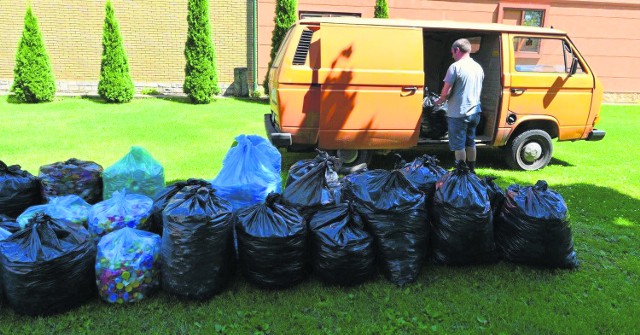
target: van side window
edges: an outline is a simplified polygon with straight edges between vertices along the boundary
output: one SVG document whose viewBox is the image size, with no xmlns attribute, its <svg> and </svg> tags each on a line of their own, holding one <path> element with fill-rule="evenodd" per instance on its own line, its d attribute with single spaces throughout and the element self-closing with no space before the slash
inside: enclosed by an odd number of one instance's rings
<svg viewBox="0 0 640 335">
<path fill-rule="evenodd" d="M 515 64 L 515 70 L 520 72 L 557 73 L 569 73 L 574 54 L 570 46 L 562 39 L 531 37 L 514 37 L 513 41 L 514 45 L 514 51 L 516 51 Z M 535 51 L 532 54 L 524 55 L 520 52 L 527 50 Z M 577 73 L 583 73 L 582 67 L 578 62 Z"/>
</svg>

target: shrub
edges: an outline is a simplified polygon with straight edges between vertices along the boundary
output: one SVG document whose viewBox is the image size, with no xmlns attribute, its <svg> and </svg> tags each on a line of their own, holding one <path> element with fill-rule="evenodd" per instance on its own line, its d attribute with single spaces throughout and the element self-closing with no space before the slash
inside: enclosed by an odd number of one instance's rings
<svg viewBox="0 0 640 335">
<path fill-rule="evenodd" d="M 376 0 L 376 3 L 374 13 L 374 17 L 377 18 L 389 18 L 388 6 L 386 0 Z"/>
<path fill-rule="evenodd" d="M 267 69 L 270 69 L 276 54 L 288 30 L 297 20 L 297 0 L 277 0 L 276 4 L 274 21 L 275 25 L 272 35 L 272 39 L 270 59 Z M 263 83 L 264 93 L 268 95 L 269 91 L 268 82 L 269 84 L 269 73 L 268 70 Z"/>
<path fill-rule="evenodd" d="M 16 55 L 16 63 L 14 69 L 14 80 L 11 90 L 19 101 L 33 103 L 48 101 L 52 101 L 55 95 L 56 89 L 55 81 L 51 67 L 49 58 L 41 35 L 36 17 L 29 5 L 24 20 L 24 27 Z"/>
<path fill-rule="evenodd" d="M 100 80 L 98 86 L 98 94 L 107 101 L 119 103 L 128 102 L 133 98 L 134 92 L 134 85 L 130 75 L 127 57 L 122 40 L 118 25 L 111 2 L 108 0 L 105 6 L 106 14 L 103 29 L 103 38 L 102 42 L 103 48 L 100 75 Z"/>
<path fill-rule="evenodd" d="M 155 88 L 143 88 L 140 93 L 144 95 L 157 95 L 162 94 Z"/>
<path fill-rule="evenodd" d="M 187 39 L 184 52 L 186 60 L 185 73 L 185 78 L 183 89 L 193 103 L 210 103 L 215 95 L 221 92 L 218 84 L 218 77 L 216 65 L 216 58 L 215 49 L 211 37 L 211 33 L 209 19 L 209 0 L 189 0 L 187 20 L 188 22 Z"/>
</svg>

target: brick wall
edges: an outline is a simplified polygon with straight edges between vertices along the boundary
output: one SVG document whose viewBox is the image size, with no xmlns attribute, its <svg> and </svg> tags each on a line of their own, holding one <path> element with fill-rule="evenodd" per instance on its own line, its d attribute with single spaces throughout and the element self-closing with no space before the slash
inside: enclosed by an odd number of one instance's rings
<svg viewBox="0 0 640 335">
<path fill-rule="evenodd" d="M 142 1 L 112 0 L 128 57 L 131 73 L 137 88 L 154 87 L 161 91 L 177 93 L 181 91 L 184 75 L 185 60 L 183 55 L 187 28 L 187 0 L 148 0 Z M 60 92 L 95 93 L 99 76 L 102 47 L 101 43 L 105 0 L 31 0 L 33 11 L 38 18 L 40 27 Z M 234 80 L 234 68 L 248 68 L 251 60 L 248 48 L 251 44 L 250 13 L 246 0 L 232 0 L 222 1 L 210 0 L 210 19 L 213 39 L 216 50 L 220 85 L 224 92 Z M 7 89 L 13 77 L 16 50 L 22 31 L 27 1 L 0 0 L 0 88 L 0 92 Z"/>
</svg>

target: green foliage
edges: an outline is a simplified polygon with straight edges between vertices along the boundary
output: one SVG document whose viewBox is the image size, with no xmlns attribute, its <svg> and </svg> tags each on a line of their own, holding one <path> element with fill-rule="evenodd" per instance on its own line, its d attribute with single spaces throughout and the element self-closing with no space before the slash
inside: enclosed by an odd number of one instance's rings
<svg viewBox="0 0 640 335">
<path fill-rule="evenodd" d="M 114 13 L 113 7 L 110 1 L 107 1 L 105 8 L 106 14 L 103 29 L 103 38 L 102 43 L 103 49 L 101 62 L 100 79 L 98 85 L 98 94 L 105 100 L 109 102 L 118 103 L 129 102 L 133 98 L 135 90 L 129 69 L 127 56 L 123 44 L 122 37 L 119 30 L 119 26 Z"/>
<path fill-rule="evenodd" d="M 209 19 L 209 0 L 189 0 L 187 20 L 188 22 L 187 39 L 184 52 L 186 60 L 185 73 L 185 79 L 183 89 L 193 103 L 202 104 L 210 103 L 213 99 L 220 91 L 218 84 L 218 75 L 217 71 L 215 47 L 212 41 Z"/>
<path fill-rule="evenodd" d="M 137 303 L 124 306 L 106 304 L 96 297 L 79 308 L 60 315 L 34 318 L 16 315 L 4 302 L 0 315 L 0 334 L 147 334 L 547 334 L 637 334 L 640 272 L 640 172 L 637 160 L 628 158 L 640 141 L 640 106 L 605 105 L 601 108 L 599 129 L 607 130 L 607 136 L 600 142 L 554 142 L 554 158 L 548 167 L 538 171 L 509 171 L 499 157 L 501 151 L 485 148 L 479 150 L 477 173 L 481 176 L 495 175 L 501 187 L 516 183 L 532 186 L 539 178 L 545 180 L 564 197 L 570 211 L 575 250 L 582 265 L 576 270 L 550 270 L 503 262 L 497 264 L 460 267 L 425 265 L 416 283 L 398 289 L 381 276 L 367 283 L 353 287 L 326 286 L 313 277 L 297 286 L 283 290 L 261 290 L 248 283 L 239 273 L 234 276 L 228 288 L 208 301 L 198 302 L 178 299 L 161 291 Z M 88 99 L 66 98 L 47 104 L 12 104 L 0 96 L 0 153 L 7 164 L 20 164 L 33 174 L 42 165 L 66 159 L 71 155 L 96 162 L 106 167 L 118 160 L 134 144 L 142 146 L 164 165 L 167 182 L 192 178 L 212 179 L 221 169 L 224 156 L 238 133 L 264 135 L 263 115 L 269 103 L 246 99 L 221 99 L 216 102 L 216 113 L 207 113 L 211 106 L 187 104 L 163 99 L 134 99 L 130 104 L 106 105 Z M 449 150 L 429 148 L 401 151 L 407 160 L 424 153 L 436 154 L 443 167 L 452 168 L 454 156 Z M 315 153 L 283 153 L 282 176 L 296 161 L 315 157 Z M 393 168 L 393 157 L 376 156 L 370 169 Z"/>
<path fill-rule="evenodd" d="M 274 59 L 282 43 L 287 31 L 297 21 L 297 0 L 277 0 L 276 4 L 274 21 L 275 25 L 272 35 L 272 39 L 270 56 L 270 60 L 267 68 L 270 69 Z M 265 94 L 269 95 L 269 73 L 267 70 L 263 84 Z"/>
<path fill-rule="evenodd" d="M 161 93 L 155 88 L 145 88 L 141 90 L 141 94 L 148 95 L 158 95 Z"/>
<path fill-rule="evenodd" d="M 33 13 L 31 7 L 28 7 L 24 20 L 24 27 L 16 55 L 16 61 L 14 69 L 14 81 L 10 91 L 14 92 L 18 101 L 33 103 L 48 101 L 52 101 L 55 95 L 56 89 L 55 81 L 51 67 L 49 58 L 39 28 L 36 16 Z"/>
<path fill-rule="evenodd" d="M 374 13 L 374 17 L 377 18 L 389 18 L 389 14 L 387 1 L 385 0 L 376 0 L 376 3 Z"/>
</svg>

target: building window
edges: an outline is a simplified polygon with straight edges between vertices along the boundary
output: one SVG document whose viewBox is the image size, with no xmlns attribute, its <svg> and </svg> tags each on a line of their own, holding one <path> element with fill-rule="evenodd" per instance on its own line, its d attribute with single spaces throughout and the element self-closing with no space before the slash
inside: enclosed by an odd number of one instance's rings
<svg viewBox="0 0 640 335">
<path fill-rule="evenodd" d="M 497 22 L 505 24 L 526 26 L 545 27 L 546 12 L 549 7 L 548 5 L 526 4 L 502 2 L 499 5 Z M 540 40 L 528 38 L 514 41 L 514 50 L 517 56 L 526 57 L 536 57 L 540 52 Z"/>
<path fill-rule="evenodd" d="M 327 12 L 305 11 L 300 11 L 299 14 L 299 18 L 302 19 L 308 18 L 329 17 L 361 17 L 361 13 L 349 13 L 331 12 Z"/>
</svg>

